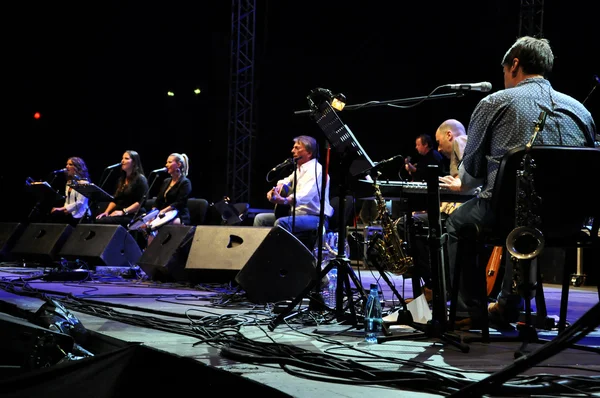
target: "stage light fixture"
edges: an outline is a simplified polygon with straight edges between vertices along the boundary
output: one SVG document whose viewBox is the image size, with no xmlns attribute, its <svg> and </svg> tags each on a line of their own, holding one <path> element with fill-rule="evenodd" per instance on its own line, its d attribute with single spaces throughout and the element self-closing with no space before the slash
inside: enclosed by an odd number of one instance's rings
<svg viewBox="0 0 600 398">
<path fill-rule="evenodd" d="M 340 93 L 334 95 L 329 89 L 320 88 L 316 88 L 311 91 L 307 97 L 309 101 L 309 105 L 313 113 L 321 108 L 324 103 L 329 103 L 335 110 L 341 111 L 345 106 L 346 102 L 346 98 L 344 94 Z"/>
<path fill-rule="evenodd" d="M 346 104 L 346 98 L 344 94 L 340 93 L 338 93 L 333 96 L 331 100 L 331 106 L 335 109 L 339 111 L 342 111 Z"/>
</svg>

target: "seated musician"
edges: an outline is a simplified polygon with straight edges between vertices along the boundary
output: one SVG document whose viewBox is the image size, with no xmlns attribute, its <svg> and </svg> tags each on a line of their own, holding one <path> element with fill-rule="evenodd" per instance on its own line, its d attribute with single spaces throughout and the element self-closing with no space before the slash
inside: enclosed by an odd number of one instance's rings
<svg viewBox="0 0 600 398">
<path fill-rule="evenodd" d="M 296 162 L 296 170 L 288 176 L 277 182 L 276 186 L 267 192 L 267 199 L 277 206 L 291 206 L 290 212 L 278 218 L 275 213 L 260 213 L 255 216 L 253 226 L 279 226 L 293 233 L 313 230 L 317 230 L 319 225 L 320 205 L 321 201 L 322 167 L 317 158 L 318 151 L 317 142 L 313 137 L 303 135 L 294 138 L 294 143 L 291 153 Z M 326 217 L 332 217 L 333 209 L 329 202 L 329 176 L 327 176 L 324 213 Z M 294 180 L 297 185 L 293 189 Z M 283 187 L 292 187 L 287 190 Z"/>
<path fill-rule="evenodd" d="M 450 177 L 458 177 L 458 168 L 462 159 L 467 139 L 466 131 L 463 124 L 457 120 L 453 119 L 447 119 L 437 129 L 435 135 L 438 146 L 438 151 L 450 161 Z M 415 239 L 412 243 L 415 261 L 415 268 L 423 280 L 424 284 L 423 290 L 427 301 L 431 301 L 433 297 L 431 287 L 431 272 L 429 260 L 429 251 L 427 243 L 425 239 Z M 440 213 L 442 221 L 458 207 L 461 203 L 451 202 L 442 202 L 440 205 Z M 428 214 L 424 211 L 420 211 L 412 213 L 413 223 L 415 226 L 428 227 Z M 399 231 L 402 237 L 406 235 L 405 226 L 399 223 Z M 456 178 L 453 182 L 460 187 L 460 179 Z M 421 153 L 424 149 L 419 149 L 419 144 L 416 149 Z M 421 176 L 422 174 L 416 173 L 412 175 Z M 410 171 L 407 163 L 406 168 Z"/>
<path fill-rule="evenodd" d="M 153 207 L 148 213 L 158 210 L 153 218 L 148 219 L 145 227 L 148 233 L 148 245 L 151 243 L 158 230 L 161 226 L 167 224 L 190 225 L 190 213 L 187 203 L 192 190 L 192 186 L 191 182 L 187 177 L 189 170 L 189 157 L 185 154 L 173 153 L 168 156 L 166 163 L 166 169 L 169 175 L 163 182 L 158 193 Z"/>
<path fill-rule="evenodd" d="M 585 146 L 593 142 L 595 123 L 589 111 L 578 101 L 553 89 L 547 77 L 552 70 L 554 57 L 547 39 L 526 36 L 517 39 L 502 58 L 504 88 L 481 99 L 471 116 L 463 161 L 459 171 L 462 189 L 482 185 L 481 193 L 464 203 L 448 217 L 445 224 L 447 229 L 449 265 L 451 276 L 457 263 L 458 234 L 462 227 L 469 224 L 476 224 L 482 227 L 494 227 L 497 215 L 490 211 L 497 170 L 502 157 L 511 149 L 526 144 L 531 136 L 532 124 L 539 116 L 541 111 L 551 110 L 551 123 L 546 122 L 543 134 L 538 136 L 534 144 L 574 146 Z M 464 313 L 464 328 L 478 326 L 482 316 L 478 280 L 474 271 L 463 268 L 456 311 Z M 497 301 L 487 308 L 492 321 L 498 325 L 517 321 L 523 299 L 512 292 L 513 279 L 511 263 L 507 261 L 501 290 Z M 458 182 L 453 179 L 445 178 L 449 182 L 441 181 L 450 186 Z"/>
<path fill-rule="evenodd" d="M 50 222 L 59 223 L 68 223 L 74 227 L 82 221 L 85 216 L 89 215 L 89 199 L 71 187 L 72 183 L 89 183 L 90 181 L 88 169 L 84 160 L 78 157 L 71 157 L 67 160 L 64 173 L 66 177 L 65 200 L 63 205 L 59 207 L 53 207 L 50 212 Z"/>
<path fill-rule="evenodd" d="M 418 182 L 425 181 L 427 166 L 432 165 L 442 166 L 443 160 L 442 156 L 434 147 L 433 141 L 429 135 L 425 134 L 420 134 L 415 141 L 415 149 L 417 150 L 419 157 L 417 163 L 410 163 L 411 159 L 410 157 L 405 157 L 405 168 L 411 177 L 412 181 Z"/>
<path fill-rule="evenodd" d="M 142 167 L 140 155 L 135 150 L 128 150 L 123 153 L 121 163 L 121 175 L 118 181 L 116 190 L 113 201 L 109 203 L 104 211 L 96 216 L 95 223 L 102 224 L 117 224 L 127 228 L 137 211 L 141 209 L 143 199 L 148 189 L 148 184 Z"/>
</svg>

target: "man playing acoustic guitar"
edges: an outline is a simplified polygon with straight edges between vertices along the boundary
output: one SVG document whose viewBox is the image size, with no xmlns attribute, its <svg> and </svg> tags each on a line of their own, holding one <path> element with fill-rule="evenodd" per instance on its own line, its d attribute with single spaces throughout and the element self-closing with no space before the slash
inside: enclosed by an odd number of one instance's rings
<svg viewBox="0 0 600 398">
<path fill-rule="evenodd" d="M 295 138 L 292 150 L 292 158 L 296 164 L 295 169 L 289 176 L 277 182 L 276 186 L 267 192 L 267 199 L 278 207 L 285 206 L 290 206 L 290 212 L 278 218 L 275 213 L 260 213 L 255 216 L 253 226 L 280 226 L 292 233 L 314 230 L 318 229 L 320 212 L 322 177 L 322 166 L 317 159 L 318 149 L 316 140 L 309 136 L 303 135 Z M 327 177 L 324 202 L 325 206 L 324 213 L 326 217 L 330 217 L 334 214 L 329 202 L 329 175 Z"/>
</svg>

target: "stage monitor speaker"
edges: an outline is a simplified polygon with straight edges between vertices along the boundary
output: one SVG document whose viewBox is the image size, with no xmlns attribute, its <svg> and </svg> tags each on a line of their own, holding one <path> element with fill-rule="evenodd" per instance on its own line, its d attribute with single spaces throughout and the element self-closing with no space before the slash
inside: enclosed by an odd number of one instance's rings
<svg viewBox="0 0 600 398">
<path fill-rule="evenodd" d="M 11 256 L 19 260 L 35 262 L 44 265 L 51 263 L 57 258 L 57 254 L 73 231 L 74 229 L 71 225 L 67 224 L 45 223 L 32 223 L 27 226 L 11 251 Z"/>
<path fill-rule="evenodd" d="M 297 297 L 315 276 L 315 259 L 311 252 L 293 235 L 281 227 L 217 226 L 197 226 L 186 266 L 189 281 L 204 278 L 212 281 L 219 272 L 225 276 L 229 276 L 243 288 L 249 300 L 256 303 L 273 302 Z"/>
<path fill-rule="evenodd" d="M 249 301 L 262 304 L 276 302 L 295 298 L 302 293 L 309 284 L 316 276 L 316 260 L 312 252 L 295 236 L 285 229 L 278 226 L 272 228 L 268 234 L 255 251 L 235 278 L 236 282 L 243 288 Z"/>
<path fill-rule="evenodd" d="M 11 251 L 25 229 L 26 225 L 27 224 L 14 222 L 15 223 L 0 223 L 0 261 L 8 261 L 12 260 Z"/>
<path fill-rule="evenodd" d="M 84 262 L 89 266 L 107 266 L 128 267 L 136 264 L 142 254 L 141 249 L 131 234 L 122 225 L 100 224 L 79 224 L 74 230 L 65 243 L 59 252 L 59 256 L 69 260 L 79 260 Z"/>
<path fill-rule="evenodd" d="M 186 282 L 185 266 L 188 256 L 194 232 L 196 227 L 194 226 L 172 225 L 164 225 L 159 229 L 157 234 L 142 255 L 138 263 L 141 269 L 147 274 L 150 279 L 158 281 L 167 282 L 173 281 L 180 282 Z"/>
</svg>

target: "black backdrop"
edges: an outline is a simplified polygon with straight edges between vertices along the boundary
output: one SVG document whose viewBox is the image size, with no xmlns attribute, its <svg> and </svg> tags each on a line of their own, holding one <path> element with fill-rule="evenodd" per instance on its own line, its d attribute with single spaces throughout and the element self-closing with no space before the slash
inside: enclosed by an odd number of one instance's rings
<svg viewBox="0 0 600 398">
<path fill-rule="evenodd" d="M 119 161 L 126 148 L 139 151 L 146 172 L 162 166 L 170 152 L 186 152 L 190 158 L 194 196 L 216 201 L 226 194 L 226 172 L 231 2 L 198 2 L 183 5 L 136 3 L 115 4 L 93 3 L 81 9 L 55 3 L 26 1 L 7 14 L 13 20 L 7 41 L 1 153 L 4 165 L 0 174 L 3 220 L 24 219 L 33 203 L 23 190 L 25 178 L 47 179 L 50 171 L 63 167 L 68 156 L 84 157 L 96 183 L 105 167 Z M 293 111 L 307 109 L 306 95 L 317 86 L 344 93 L 351 104 L 424 96 L 438 86 L 450 83 L 490 81 L 494 91 L 502 88 L 501 56 L 519 34 L 519 0 L 408 3 L 298 2 L 258 1 L 256 12 L 255 79 L 256 151 L 253 157 L 251 206 L 270 207 L 263 195 L 272 184 L 264 180 L 268 169 L 288 157 L 294 135 L 311 134 L 323 142 L 322 133 L 307 115 L 295 115 Z M 372 159 L 376 161 L 398 154 L 414 155 L 414 138 L 421 133 L 433 134 L 440 122 L 452 116 L 467 124 L 473 108 L 485 94 L 473 91 L 463 97 L 428 101 L 411 108 L 374 107 L 340 113 Z M 594 75 L 600 74 L 598 32 L 594 24 L 599 6 L 573 1 L 566 3 L 546 2 L 542 27 L 555 52 L 555 68 L 550 80 L 555 88 L 583 101 L 595 84 Z M 594 93 L 585 104 L 599 121 L 600 94 Z M 109 180 L 105 188 L 112 193 L 114 182 Z M 198 97 L 191 92 L 197 86 L 203 90 Z M 31 116 L 38 110 L 43 116 L 37 121 Z M 166 90 L 173 90 L 176 97 L 166 97 Z M 56 188 L 62 187 L 62 180 L 55 180 Z M 335 175 L 335 163 L 330 172 Z"/>
</svg>

